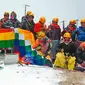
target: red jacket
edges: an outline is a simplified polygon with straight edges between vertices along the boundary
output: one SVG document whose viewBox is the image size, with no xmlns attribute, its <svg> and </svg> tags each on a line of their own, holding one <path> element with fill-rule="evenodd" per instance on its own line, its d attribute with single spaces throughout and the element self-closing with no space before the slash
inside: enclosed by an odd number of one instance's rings
<svg viewBox="0 0 85 85">
<path fill-rule="evenodd" d="M 35 24 L 34 29 L 35 34 L 36 32 L 40 32 L 42 30 L 43 26 L 42 24 L 38 22 L 38 23 Z"/>
<path fill-rule="evenodd" d="M 48 30 L 51 29 L 60 29 L 60 26 L 57 24 L 52 24 L 48 26 Z"/>
<path fill-rule="evenodd" d="M 51 24 L 51 26 L 52 26 L 56 29 L 60 29 L 60 26 L 57 24 Z"/>
</svg>

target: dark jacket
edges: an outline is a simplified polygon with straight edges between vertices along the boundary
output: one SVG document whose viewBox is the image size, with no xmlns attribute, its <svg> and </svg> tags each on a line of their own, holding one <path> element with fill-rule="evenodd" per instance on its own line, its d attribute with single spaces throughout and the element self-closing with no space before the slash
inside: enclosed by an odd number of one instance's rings
<svg viewBox="0 0 85 85">
<path fill-rule="evenodd" d="M 63 48 L 64 49 L 64 53 L 69 53 L 69 55 L 74 56 L 75 56 L 76 51 L 76 47 L 74 42 L 70 42 L 69 44 L 65 44 L 64 42 L 62 43 L 60 43 L 60 48 L 62 49 Z"/>
<path fill-rule="evenodd" d="M 76 55 L 77 63 L 81 64 L 81 62 L 82 64 L 84 60 L 85 62 L 85 52 L 81 50 L 83 49 L 80 47 L 78 47 L 76 51 Z"/>
<path fill-rule="evenodd" d="M 13 27 L 15 28 L 19 28 L 21 25 L 20 21 L 16 19 L 12 20 L 11 18 L 10 20 L 11 22 Z"/>
<path fill-rule="evenodd" d="M 28 16 L 27 18 L 26 16 L 22 18 L 21 27 L 23 29 L 31 31 L 33 34 L 34 32 L 34 23 L 35 25 L 34 21 L 30 22 L 28 20 Z"/>
<path fill-rule="evenodd" d="M 48 38 L 52 40 L 60 40 L 61 34 L 61 30 L 59 25 L 55 24 L 52 24 L 48 26 L 48 29 L 50 29 L 47 34 Z"/>
<path fill-rule="evenodd" d="M 8 18 L 5 22 L 3 17 L 0 21 L 0 27 L 2 28 L 6 28 L 13 27 L 13 26 L 10 20 Z"/>
</svg>

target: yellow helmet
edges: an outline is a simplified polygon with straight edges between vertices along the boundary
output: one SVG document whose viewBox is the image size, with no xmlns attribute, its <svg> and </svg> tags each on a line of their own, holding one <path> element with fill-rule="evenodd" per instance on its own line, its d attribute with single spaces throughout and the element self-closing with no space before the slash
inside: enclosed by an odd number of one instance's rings
<svg viewBox="0 0 85 85">
<path fill-rule="evenodd" d="M 43 23 L 43 25 L 46 21 L 46 18 L 44 17 L 40 17 L 39 22 Z"/>
<path fill-rule="evenodd" d="M 55 22 L 58 23 L 59 19 L 57 18 L 54 18 L 51 20 Z"/>
<path fill-rule="evenodd" d="M 30 13 L 29 16 L 32 16 L 34 19 L 34 14 L 32 13 Z"/>
<path fill-rule="evenodd" d="M 63 37 L 66 38 L 71 38 L 71 34 L 67 32 L 65 33 L 64 33 Z"/>
<path fill-rule="evenodd" d="M 80 22 L 83 23 L 85 22 L 85 18 L 83 18 L 83 20 L 82 18 Z"/>
<path fill-rule="evenodd" d="M 9 16 L 9 12 L 4 12 L 4 16 L 7 16 L 5 15 Z"/>
<path fill-rule="evenodd" d="M 70 20 L 70 22 L 68 23 L 72 24 L 76 24 L 76 20 Z"/>
<path fill-rule="evenodd" d="M 29 11 L 28 10 L 27 15 L 28 15 L 33 12 Z"/>
<path fill-rule="evenodd" d="M 44 38 L 46 36 L 44 32 L 42 31 L 41 31 L 37 33 L 37 37 L 40 38 Z"/>
</svg>

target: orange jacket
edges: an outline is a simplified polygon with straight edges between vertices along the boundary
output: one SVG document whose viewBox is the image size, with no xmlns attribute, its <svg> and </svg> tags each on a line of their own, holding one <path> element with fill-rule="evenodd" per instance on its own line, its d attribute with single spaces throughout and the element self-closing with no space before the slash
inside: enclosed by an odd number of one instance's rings
<svg viewBox="0 0 85 85">
<path fill-rule="evenodd" d="M 38 51 L 42 52 L 41 53 L 45 54 L 49 48 L 49 43 L 52 41 L 48 39 L 46 41 L 41 39 L 42 40 L 37 39 L 33 45 L 32 47 L 37 50 Z M 37 48 L 38 49 L 36 49 L 36 48 Z"/>
<path fill-rule="evenodd" d="M 38 39 L 33 43 L 32 48 L 35 49 L 40 43 Z"/>
</svg>

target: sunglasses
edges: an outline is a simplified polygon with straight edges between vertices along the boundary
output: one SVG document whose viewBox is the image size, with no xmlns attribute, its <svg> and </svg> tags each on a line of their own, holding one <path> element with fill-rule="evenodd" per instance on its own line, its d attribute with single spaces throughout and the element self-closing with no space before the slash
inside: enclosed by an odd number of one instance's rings
<svg viewBox="0 0 85 85">
<path fill-rule="evenodd" d="M 70 39 L 71 38 L 65 39 L 64 37 L 64 41 L 69 41 Z"/>
</svg>

